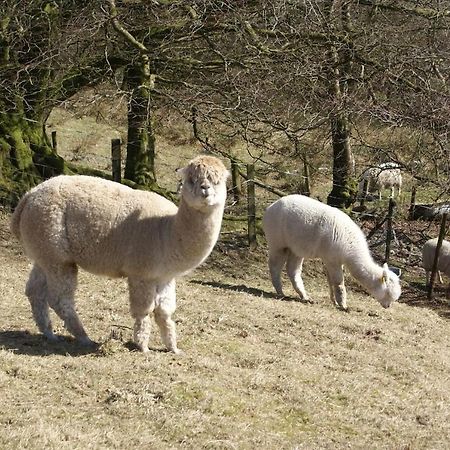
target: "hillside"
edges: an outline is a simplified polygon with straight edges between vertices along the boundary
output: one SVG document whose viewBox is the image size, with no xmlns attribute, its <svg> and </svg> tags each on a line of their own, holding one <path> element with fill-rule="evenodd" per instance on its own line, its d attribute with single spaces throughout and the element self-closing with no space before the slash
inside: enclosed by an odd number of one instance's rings
<svg viewBox="0 0 450 450">
<path fill-rule="evenodd" d="M 24 292 L 29 263 L 7 230 L 8 215 L 3 214 L 0 227 L 1 293 L 3 310 L 0 328 L 0 389 L 2 401 L 0 416 L 0 447 L 5 448 L 130 448 L 205 448 L 274 449 L 310 448 L 446 449 L 450 440 L 449 416 L 450 356 L 448 337 L 448 319 L 429 308 L 415 307 L 401 302 L 386 311 L 349 280 L 349 313 L 343 313 L 330 304 L 325 278 L 318 263 L 307 264 L 305 285 L 313 295 L 315 303 L 305 304 L 293 298 L 277 299 L 268 279 L 264 244 L 251 255 L 224 233 L 209 261 L 178 283 L 178 309 L 175 315 L 182 356 L 164 353 L 156 329 L 152 332 L 151 351 L 147 356 L 136 352 L 130 344 L 132 320 L 128 312 L 126 282 L 81 273 L 78 292 L 78 307 L 88 332 L 101 345 L 91 352 L 77 346 L 69 337 L 58 345 L 47 342 L 37 333 Z M 66 334 L 59 320 L 54 320 L 57 333 Z"/>
</svg>

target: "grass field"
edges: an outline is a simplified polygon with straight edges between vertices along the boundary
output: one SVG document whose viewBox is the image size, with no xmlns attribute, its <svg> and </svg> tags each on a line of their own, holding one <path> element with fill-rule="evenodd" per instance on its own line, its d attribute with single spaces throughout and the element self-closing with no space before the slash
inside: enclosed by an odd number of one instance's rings
<svg viewBox="0 0 450 450">
<path fill-rule="evenodd" d="M 30 264 L 7 230 L 8 214 L 0 219 L 0 295 L 2 307 L 0 332 L 0 448 L 11 449 L 118 449 L 135 447 L 153 449 L 198 448 L 213 449 L 447 449 L 450 441 L 450 362 L 448 317 L 431 309 L 399 303 L 386 311 L 349 280 L 349 314 L 339 311 L 330 303 L 325 278 L 318 263 L 309 263 L 306 268 L 305 283 L 316 303 L 308 304 L 289 298 L 282 300 L 275 297 L 267 275 L 265 245 L 253 253 L 222 238 L 208 261 L 178 283 L 178 309 L 175 315 L 182 356 L 165 353 L 155 328 L 149 355 L 136 352 L 130 344 L 132 320 L 128 313 L 126 282 L 81 273 L 78 292 L 78 307 L 88 332 L 100 345 L 91 351 L 78 346 L 70 337 L 58 344 L 50 344 L 39 335 L 32 319 L 29 305 L 23 292 Z M 67 335 L 55 317 L 56 332 Z M 419 290 L 416 296 L 426 296 Z"/>
<path fill-rule="evenodd" d="M 30 264 L 8 229 L 9 213 L 0 213 L 0 297 L 2 309 L 0 328 L 0 449 L 9 449 L 287 449 L 337 449 L 442 450 L 450 448 L 450 356 L 449 331 L 450 305 L 442 287 L 437 285 L 435 301 L 428 302 L 418 258 L 418 246 L 402 245 L 406 242 L 421 242 L 426 235 L 435 235 L 437 225 L 396 223 L 401 246 L 393 248 L 393 260 L 404 268 L 402 300 L 386 311 L 347 276 L 349 313 L 338 311 L 331 303 L 320 262 L 306 262 L 304 282 L 315 303 L 303 303 L 294 297 L 276 298 L 268 278 L 266 245 L 260 236 L 260 248 L 250 253 L 245 246 L 245 224 L 224 223 L 222 235 L 211 256 L 202 266 L 178 282 L 176 322 L 181 356 L 165 353 L 155 326 L 148 355 L 137 352 L 130 343 L 133 321 L 129 314 L 126 282 L 80 273 L 77 303 L 80 315 L 91 338 L 100 343 L 96 349 L 80 348 L 65 331 L 60 320 L 53 316 L 56 332 L 67 337 L 57 344 L 47 342 L 37 331 L 24 290 Z M 61 111 L 49 121 L 59 134 L 59 151 L 65 158 L 110 171 L 110 139 L 124 134 L 124 127 L 98 125 L 91 117 L 74 117 Z M 157 165 L 159 180 L 169 191 L 176 188 L 174 169 L 199 151 L 181 132 L 160 138 Z M 285 279 L 287 293 L 294 294 Z M 411 240 L 402 241 L 402 233 Z"/>
</svg>

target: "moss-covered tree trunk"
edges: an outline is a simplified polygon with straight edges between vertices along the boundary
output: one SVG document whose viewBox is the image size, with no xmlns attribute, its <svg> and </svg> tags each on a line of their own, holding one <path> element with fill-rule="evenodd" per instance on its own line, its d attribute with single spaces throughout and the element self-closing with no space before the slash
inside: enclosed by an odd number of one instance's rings
<svg viewBox="0 0 450 450">
<path fill-rule="evenodd" d="M 144 60 L 141 64 L 131 65 L 126 69 L 126 78 L 127 84 L 130 90 L 130 97 L 128 113 L 127 153 L 125 169 L 125 178 L 130 180 L 142 186 L 151 187 L 156 187 L 155 167 L 154 163 L 155 157 L 155 138 L 152 121 L 151 98 L 152 80 L 149 69 L 148 62 Z"/>
<path fill-rule="evenodd" d="M 333 156 L 333 186 L 331 191 L 327 198 L 327 204 L 340 208 L 346 208 L 350 206 L 354 200 L 354 196 L 355 184 L 352 178 L 352 155 L 350 143 L 350 132 L 348 120 L 345 116 L 338 116 L 331 118 L 331 129 Z"/>
<path fill-rule="evenodd" d="M 64 172 L 65 168 L 64 162 L 52 148 L 45 132 L 45 123 L 51 108 L 50 97 L 54 94 L 53 83 L 55 69 L 51 60 L 52 52 L 50 48 L 58 23 L 59 12 L 56 5 L 44 1 L 37 4 L 30 5 L 27 11 L 29 17 L 18 7 L 17 11 L 10 10 L 5 6 L 0 7 L 0 129 L 0 202 L 13 204 L 22 193 L 43 179 Z"/>
<path fill-rule="evenodd" d="M 53 149 L 45 132 L 45 126 L 46 114 L 36 108 L 25 107 L 23 99 L 17 97 L 11 100 L 0 99 L 0 185 L 1 189 L 0 202 L 14 204 L 23 192 L 44 179 L 65 172 L 65 165 L 63 159 L 57 155 Z"/>
<path fill-rule="evenodd" d="M 353 156 L 351 146 L 351 138 L 349 94 L 351 86 L 348 81 L 351 77 L 353 58 L 350 39 L 345 43 L 331 35 L 330 43 L 337 40 L 339 47 L 332 43 L 329 47 L 329 61 L 330 67 L 328 72 L 329 90 L 333 109 L 330 115 L 330 127 L 333 157 L 333 187 L 327 198 L 327 204 L 340 208 L 347 208 L 354 202 L 356 191 L 356 183 L 353 177 Z M 324 3 L 330 21 L 331 29 L 335 29 L 340 35 L 344 30 L 351 37 L 350 7 L 349 3 L 340 4 L 334 0 L 329 0 Z"/>
</svg>

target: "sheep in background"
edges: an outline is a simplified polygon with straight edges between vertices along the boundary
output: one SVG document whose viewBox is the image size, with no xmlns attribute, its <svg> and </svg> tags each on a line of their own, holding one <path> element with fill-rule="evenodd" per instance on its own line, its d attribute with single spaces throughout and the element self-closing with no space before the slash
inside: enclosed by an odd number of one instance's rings
<svg viewBox="0 0 450 450">
<path fill-rule="evenodd" d="M 422 265 L 425 270 L 426 274 L 426 284 L 429 285 L 430 281 L 430 277 L 434 261 L 437 246 L 438 238 L 434 238 L 427 241 L 424 245 L 422 252 Z M 450 278 L 450 242 L 443 239 L 442 244 L 440 249 L 438 262 L 437 267 L 437 273 L 439 281 L 442 285 L 443 281 L 441 275 L 441 271 Z M 450 283 L 449 285 L 449 291 L 450 289 Z"/>
<path fill-rule="evenodd" d="M 263 217 L 263 228 L 269 245 L 269 267 L 273 285 L 279 295 L 283 295 L 281 280 L 281 272 L 286 262 L 288 275 L 294 288 L 302 299 L 308 300 L 301 275 L 303 259 L 321 258 L 326 267 L 331 300 L 339 307 L 343 309 L 347 308 L 343 266 L 347 267 L 350 272 L 378 301 L 383 307 L 387 308 L 400 297 L 401 291 L 399 280 L 396 274 L 389 270 L 386 264 L 382 267 L 375 263 L 371 256 L 365 237 L 361 229 L 342 211 L 305 196 L 299 195 L 289 195 L 278 200 L 268 207 Z"/>
<path fill-rule="evenodd" d="M 358 194 L 359 198 L 365 198 L 369 192 L 373 192 L 378 191 L 378 197 L 381 201 L 382 195 L 382 190 L 389 188 L 390 190 L 390 197 L 395 197 L 395 188 L 397 188 L 397 196 L 400 196 L 402 184 L 402 177 L 399 165 L 395 163 L 382 163 L 377 166 L 366 169 L 361 175 L 358 188 Z"/>
<path fill-rule="evenodd" d="M 204 261 L 210 253 L 219 235 L 226 196 L 226 182 L 228 171 L 219 159 L 209 156 L 198 156 L 179 172 L 183 179 L 182 195 L 179 207 L 156 193 L 137 190 L 103 179 L 85 176 L 58 176 L 42 183 L 24 195 L 12 216 L 11 230 L 21 241 L 27 254 L 34 262 L 26 288 L 35 321 L 41 332 L 50 340 L 57 340 L 49 316 L 49 306 L 63 319 L 66 327 L 82 344 L 92 344 L 75 310 L 74 298 L 78 266 L 90 272 L 111 277 L 128 277 L 130 312 L 134 319 L 134 340 L 140 351 L 147 352 L 150 330 L 149 314 L 153 313 L 164 343 L 168 350 L 177 353 L 175 325 L 171 317 L 176 307 L 175 278 L 192 270 Z"/>
</svg>

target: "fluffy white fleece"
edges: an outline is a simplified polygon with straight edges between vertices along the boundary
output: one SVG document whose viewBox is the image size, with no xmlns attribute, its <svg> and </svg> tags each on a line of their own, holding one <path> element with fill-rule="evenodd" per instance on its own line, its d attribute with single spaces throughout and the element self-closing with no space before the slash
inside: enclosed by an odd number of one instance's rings
<svg viewBox="0 0 450 450">
<path fill-rule="evenodd" d="M 134 339 L 141 351 L 147 351 L 150 329 L 149 313 L 153 312 L 166 348 L 177 353 L 175 325 L 171 317 L 175 310 L 175 278 L 195 268 L 206 259 L 218 239 L 226 196 L 226 182 L 228 171 L 219 159 L 209 156 L 201 156 L 192 160 L 181 172 L 183 183 L 179 208 L 158 194 L 129 188 L 120 184 L 94 177 L 80 176 L 58 176 L 42 183 L 24 195 L 14 212 L 11 223 L 11 230 L 20 239 L 27 254 L 34 263 L 26 288 L 36 323 L 43 334 L 50 339 L 57 339 L 53 332 L 49 316 L 49 305 L 64 320 L 66 328 L 82 343 L 91 343 L 76 312 L 74 300 L 78 266 L 93 273 L 115 277 L 127 277 L 129 286 L 130 310 L 135 320 Z"/>
<path fill-rule="evenodd" d="M 269 266 L 273 284 L 278 294 L 282 295 L 281 272 L 286 262 L 288 275 L 294 288 L 303 299 L 309 298 L 305 290 L 301 274 L 304 259 L 320 258 L 326 266 L 331 299 L 338 307 L 347 308 L 343 269 L 344 265 L 356 279 L 386 308 L 399 298 L 401 291 L 398 277 L 386 265 L 382 267 L 375 263 L 371 255 L 363 232 L 344 212 L 308 197 L 300 195 L 289 195 L 278 200 L 268 207 L 263 218 L 263 226 L 269 248 Z"/>
<path fill-rule="evenodd" d="M 437 246 L 438 238 L 434 238 L 427 241 L 424 245 L 422 253 L 422 265 L 425 270 L 426 274 L 426 283 L 429 284 L 431 272 L 433 265 L 435 255 Z M 437 273 L 440 283 L 442 282 L 441 272 L 450 278 L 450 242 L 443 239 L 442 244 L 440 249 L 438 263 L 437 268 L 438 272 Z"/>
</svg>

